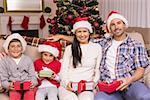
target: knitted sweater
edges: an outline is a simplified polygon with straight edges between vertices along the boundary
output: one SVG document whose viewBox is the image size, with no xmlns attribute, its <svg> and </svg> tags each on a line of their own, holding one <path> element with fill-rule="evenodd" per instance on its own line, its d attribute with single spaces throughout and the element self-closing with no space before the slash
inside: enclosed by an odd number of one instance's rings
<svg viewBox="0 0 150 100">
<path fill-rule="evenodd" d="M 7 89 L 8 89 L 8 88 L 10 84 L 9 80 L 10 81 L 17 81 L 21 82 L 30 81 L 35 85 L 37 85 L 37 81 L 35 72 L 33 63 L 31 59 L 27 56 L 23 54 L 22 53 L 21 59 L 17 65 L 16 62 L 9 56 L 4 57 L 1 61 L 0 59 L 0 73 L 2 84 L 3 87 Z"/>
<path fill-rule="evenodd" d="M 58 74 L 60 72 L 61 64 L 58 60 L 55 60 L 48 64 L 45 64 L 41 59 L 37 59 L 34 63 L 35 68 L 36 72 L 38 72 L 39 73 L 42 69 L 42 67 L 46 67 L 50 69 L 56 73 L 54 74 Z M 48 80 L 48 81 L 57 86 L 58 88 L 60 84 L 60 83 L 55 80 L 49 79 Z M 41 81 L 39 81 L 39 86 L 41 83 Z"/>
<path fill-rule="evenodd" d="M 75 69 L 73 66 L 72 61 L 73 60 L 72 55 L 71 45 L 67 46 L 65 49 L 65 51 L 63 57 L 61 70 L 60 74 L 61 78 L 62 82 L 61 80 L 61 85 L 65 87 L 68 83 L 69 82 L 78 82 L 82 80 L 98 82 L 100 75 L 100 73 L 99 68 L 102 55 L 102 50 L 100 46 L 101 45 L 99 45 L 95 43 L 90 42 L 87 44 L 81 44 L 82 56 L 81 64 L 78 64 Z"/>
</svg>

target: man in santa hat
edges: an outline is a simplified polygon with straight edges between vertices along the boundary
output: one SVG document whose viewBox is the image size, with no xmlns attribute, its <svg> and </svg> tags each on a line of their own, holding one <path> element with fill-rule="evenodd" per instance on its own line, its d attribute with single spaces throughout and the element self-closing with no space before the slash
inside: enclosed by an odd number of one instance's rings
<svg viewBox="0 0 150 100">
<path fill-rule="evenodd" d="M 143 78 L 145 68 L 148 67 L 149 63 L 148 56 L 146 50 L 142 44 L 136 41 L 130 37 L 128 36 L 127 32 L 125 32 L 128 26 L 128 22 L 126 18 L 118 12 L 112 11 L 109 15 L 106 22 L 107 30 L 111 35 L 110 37 L 106 37 L 96 41 L 94 41 L 98 43 L 103 47 L 104 52 L 103 57 L 101 63 L 101 68 L 100 73 L 101 71 L 101 76 L 100 80 L 103 81 L 111 82 L 114 80 L 121 80 L 121 84 L 114 92 L 109 94 L 102 91 L 98 92 L 96 96 L 95 95 L 95 100 L 124 100 L 122 99 L 131 100 L 150 100 L 150 90 L 144 85 L 142 81 L 142 76 Z"/>
<path fill-rule="evenodd" d="M 143 84 L 142 80 L 144 73 L 145 68 L 147 68 L 149 64 L 148 56 L 146 50 L 142 44 L 128 36 L 127 32 L 125 32 L 128 26 L 128 22 L 126 18 L 118 12 L 112 11 L 109 15 L 106 22 L 107 30 L 109 33 L 102 38 L 94 40 L 92 41 L 101 45 L 103 50 L 103 54 L 100 66 L 100 81 L 109 83 L 110 85 L 113 81 L 117 81 L 121 82 L 121 85 L 115 89 L 112 93 L 108 93 L 103 91 L 99 91 L 95 96 L 95 100 L 124 100 L 122 99 L 129 100 L 150 100 L 150 90 Z M 50 39 L 54 41 L 61 39 L 67 40 L 72 42 L 73 38 L 74 37 L 68 36 L 60 35 L 56 35 L 49 38 Z"/>
</svg>

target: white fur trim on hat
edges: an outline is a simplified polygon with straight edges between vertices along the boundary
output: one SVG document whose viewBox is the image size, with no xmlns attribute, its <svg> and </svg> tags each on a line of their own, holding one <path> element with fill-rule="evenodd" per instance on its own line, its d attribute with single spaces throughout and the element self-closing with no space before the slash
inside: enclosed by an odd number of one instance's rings
<svg viewBox="0 0 150 100">
<path fill-rule="evenodd" d="M 38 51 L 41 52 L 48 52 L 52 54 L 56 57 L 58 57 L 59 53 L 59 50 L 57 48 L 47 45 L 43 44 L 38 46 Z"/>
<path fill-rule="evenodd" d="M 112 20 L 118 18 L 116 19 L 121 19 L 125 24 L 127 28 L 128 26 L 128 22 L 126 18 L 120 14 L 119 13 L 115 13 L 111 15 L 110 15 L 107 20 L 107 27 L 110 32 L 110 24 Z"/>
<path fill-rule="evenodd" d="M 21 43 L 23 48 L 22 52 L 24 52 L 26 49 L 27 44 L 25 40 L 21 35 L 17 33 L 14 33 L 9 36 L 7 38 L 4 42 L 3 45 L 3 47 L 6 53 L 8 53 L 8 47 L 10 43 L 11 40 L 16 39 L 20 40 Z"/>
<path fill-rule="evenodd" d="M 91 34 L 92 33 L 93 33 L 92 27 L 90 23 L 87 21 L 78 21 L 80 22 L 76 22 L 73 26 L 73 33 L 75 33 L 75 31 L 79 28 L 87 28 Z"/>
</svg>

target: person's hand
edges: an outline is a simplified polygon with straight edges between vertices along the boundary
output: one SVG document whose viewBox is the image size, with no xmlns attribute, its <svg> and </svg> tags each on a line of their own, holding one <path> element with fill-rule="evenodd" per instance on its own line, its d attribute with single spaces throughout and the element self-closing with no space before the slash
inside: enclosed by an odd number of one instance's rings
<svg viewBox="0 0 150 100">
<path fill-rule="evenodd" d="M 10 90 L 14 90 L 14 82 L 10 82 L 9 89 Z"/>
<path fill-rule="evenodd" d="M 67 90 L 72 91 L 71 82 L 69 82 L 66 87 Z"/>
<path fill-rule="evenodd" d="M 44 80 L 46 78 L 44 77 L 39 77 L 39 80 Z"/>
<path fill-rule="evenodd" d="M 0 92 L 3 92 L 5 90 L 2 86 L 0 82 Z"/>
<path fill-rule="evenodd" d="M 128 87 L 132 82 L 132 77 L 127 78 L 119 79 L 123 82 L 122 83 L 116 90 L 118 90 L 122 91 L 126 89 L 128 89 Z"/>
<path fill-rule="evenodd" d="M 54 80 L 56 76 L 55 72 L 54 74 L 51 74 L 53 75 L 49 78 L 52 79 Z"/>
<path fill-rule="evenodd" d="M 4 52 L 0 52 L 0 59 L 4 58 L 4 57 L 8 55 Z"/>
<path fill-rule="evenodd" d="M 31 82 L 30 89 L 34 89 L 35 85 Z"/>
<path fill-rule="evenodd" d="M 54 42 L 60 40 L 62 35 L 56 34 L 58 35 L 53 35 L 46 38 L 49 42 L 50 41 Z"/>
<path fill-rule="evenodd" d="M 98 90 L 97 83 L 95 81 L 93 85 L 94 89 L 92 90 L 94 94 L 96 94 Z"/>
<path fill-rule="evenodd" d="M 39 72 L 37 75 L 39 80 L 42 80 L 46 78 L 44 77 L 40 77 L 40 76 Z"/>
</svg>

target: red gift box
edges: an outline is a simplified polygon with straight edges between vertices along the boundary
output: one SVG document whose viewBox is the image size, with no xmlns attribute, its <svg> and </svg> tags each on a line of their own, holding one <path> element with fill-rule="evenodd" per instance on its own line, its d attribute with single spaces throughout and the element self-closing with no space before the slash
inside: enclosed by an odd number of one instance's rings
<svg viewBox="0 0 150 100">
<path fill-rule="evenodd" d="M 81 82 L 72 82 L 71 87 L 72 85 L 72 91 L 77 92 L 79 93 L 84 91 L 87 90 L 93 90 L 94 88 L 94 82 L 92 81 L 88 82 L 84 80 L 79 81 Z"/>
<path fill-rule="evenodd" d="M 20 86 L 21 88 L 20 83 L 21 82 L 15 82 L 13 83 L 14 85 L 14 89 L 17 90 L 21 90 Z"/>
<path fill-rule="evenodd" d="M 116 81 L 116 80 L 110 83 L 104 82 L 99 82 L 97 85 L 99 89 L 99 91 L 104 91 L 102 92 L 110 93 L 115 92 L 117 88 L 121 85 L 122 81 Z"/>
<path fill-rule="evenodd" d="M 31 82 L 27 81 L 28 82 L 24 82 L 23 85 L 23 90 L 29 90 L 31 85 Z"/>
<path fill-rule="evenodd" d="M 27 81 L 23 83 L 21 83 L 17 81 L 18 82 L 14 82 L 14 89 L 17 90 L 29 90 L 31 85 L 31 82 Z"/>
</svg>

